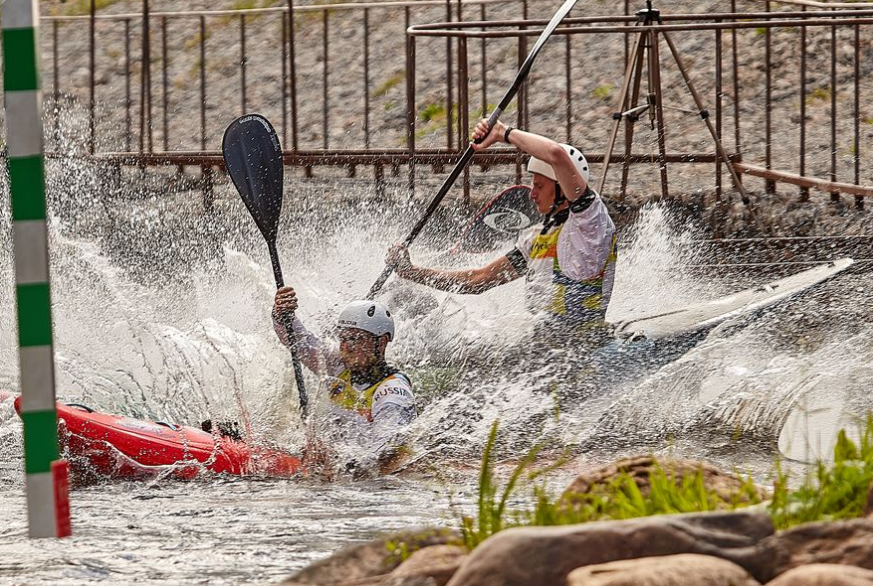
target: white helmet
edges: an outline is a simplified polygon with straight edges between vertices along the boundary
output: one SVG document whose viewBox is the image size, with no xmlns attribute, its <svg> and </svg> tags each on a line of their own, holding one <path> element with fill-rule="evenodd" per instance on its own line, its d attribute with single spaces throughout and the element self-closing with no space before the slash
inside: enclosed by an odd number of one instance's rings
<svg viewBox="0 0 873 586">
<path fill-rule="evenodd" d="M 559 145 L 568 153 L 577 170 L 587 184 L 589 177 L 589 166 L 586 159 L 580 150 L 570 145 L 564 144 Z M 556 181 L 558 180 L 553 168 L 548 164 L 538 158 L 531 156 L 527 168 L 530 173 L 537 173 Z"/>
<path fill-rule="evenodd" d="M 376 336 L 389 335 L 389 341 L 393 340 L 395 331 L 394 320 L 390 312 L 384 304 L 378 301 L 362 300 L 357 300 L 350 303 L 339 315 L 337 323 L 338 328 L 353 328 L 363 330 Z"/>
</svg>

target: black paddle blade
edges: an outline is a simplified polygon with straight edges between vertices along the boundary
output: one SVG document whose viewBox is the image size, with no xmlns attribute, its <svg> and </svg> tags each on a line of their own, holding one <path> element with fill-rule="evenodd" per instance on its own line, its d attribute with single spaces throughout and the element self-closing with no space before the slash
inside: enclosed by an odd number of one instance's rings
<svg viewBox="0 0 873 586">
<path fill-rule="evenodd" d="M 275 242 L 282 204 L 284 169 L 281 146 L 275 130 L 267 119 L 257 114 L 249 114 L 241 117 L 232 122 L 225 131 L 222 146 L 223 156 L 227 170 L 235 186 L 265 239 L 269 242 Z"/>
<path fill-rule="evenodd" d="M 482 207 L 462 232 L 461 236 L 452 248 L 453 251 L 461 251 L 473 253 L 489 252 L 516 239 L 521 232 L 542 220 L 536 205 L 530 198 L 530 186 L 514 186 L 505 190 Z"/>
</svg>

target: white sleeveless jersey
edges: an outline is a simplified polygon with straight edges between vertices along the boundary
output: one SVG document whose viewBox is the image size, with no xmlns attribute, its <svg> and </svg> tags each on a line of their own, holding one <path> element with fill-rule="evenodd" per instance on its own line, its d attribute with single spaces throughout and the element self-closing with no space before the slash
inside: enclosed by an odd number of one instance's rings
<svg viewBox="0 0 873 586">
<path fill-rule="evenodd" d="M 521 235 L 516 244 L 516 249 L 524 259 L 523 266 L 513 265 L 525 271 L 527 308 L 531 311 L 566 317 L 578 322 L 603 321 L 614 283 L 616 254 L 615 227 L 602 200 L 597 195 L 589 206 L 581 212 L 574 212 L 571 208 L 565 222 L 550 228 L 545 234 L 541 234 L 542 225 L 531 228 Z"/>
</svg>

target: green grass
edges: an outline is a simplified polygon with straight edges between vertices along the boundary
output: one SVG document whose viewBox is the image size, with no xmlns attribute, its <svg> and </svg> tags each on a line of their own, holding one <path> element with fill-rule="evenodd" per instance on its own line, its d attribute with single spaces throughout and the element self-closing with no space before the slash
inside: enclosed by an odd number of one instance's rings
<svg viewBox="0 0 873 586">
<path fill-rule="evenodd" d="M 91 0 L 69 0 L 60 7 L 56 7 L 53 11 L 65 16 L 78 16 L 90 14 L 91 6 Z M 101 10 L 119 2 L 121 0 L 96 0 L 95 5 L 95 13 Z"/>
<path fill-rule="evenodd" d="M 806 98 L 807 104 L 812 105 L 819 103 L 829 102 L 831 98 L 831 91 L 830 87 L 819 87 L 808 92 Z"/>
<path fill-rule="evenodd" d="M 492 425 L 490 433 L 484 449 L 478 485 L 477 518 L 461 517 L 461 531 L 464 543 L 471 550 L 491 535 L 509 526 L 518 525 L 507 518 L 507 503 L 524 471 L 530 466 L 539 451 L 538 447 L 534 447 L 523 457 L 514 470 L 498 498 L 498 488 L 494 478 L 492 452 L 496 443 L 498 424 L 496 420 Z"/>
<path fill-rule="evenodd" d="M 736 509 L 761 503 L 760 492 L 749 475 L 742 479 L 738 490 L 727 500 L 706 486 L 702 470 L 680 476 L 656 462 L 649 473 L 649 490 L 644 493 L 629 473 L 623 473 L 583 494 L 568 494 L 553 499 L 544 482 L 532 483 L 532 507 L 509 511 L 507 504 L 524 479 L 533 480 L 558 466 L 560 462 L 548 468 L 530 470 L 540 448 L 534 447 L 518 463 L 504 487 L 500 490 L 494 476 L 493 450 L 497 440 L 498 425 L 495 420 L 484 448 L 479 478 L 476 517 L 461 517 L 460 522 L 464 544 L 471 550 L 494 533 L 514 526 L 546 526 L 572 524 L 603 520 L 618 520 L 657 515 Z M 819 462 L 798 488 L 791 490 L 789 475 L 778 460 L 774 465 L 772 497 L 765 508 L 777 529 L 783 529 L 807 522 L 856 518 L 863 515 L 869 486 L 873 480 L 873 415 L 869 415 L 860 437 L 860 444 L 856 445 L 841 430 L 834 452 L 834 463 Z"/>
<path fill-rule="evenodd" d="M 250 10 L 260 8 L 269 8 L 277 5 L 277 0 L 236 0 L 226 9 L 231 10 Z M 220 25 L 227 25 L 238 20 L 240 15 L 227 15 L 218 18 L 217 21 Z M 246 18 L 247 25 L 259 19 L 262 15 L 257 14 L 253 15 L 248 15 Z"/>
<path fill-rule="evenodd" d="M 609 100 L 613 96 L 615 89 L 615 85 L 611 83 L 605 83 L 600 85 L 599 85 L 592 90 L 592 94 L 594 98 L 605 101 Z"/>
<path fill-rule="evenodd" d="M 375 99 L 383 96 L 405 79 L 406 74 L 405 70 L 398 70 L 371 92 L 371 98 Z"/>
<path fill-rule="evenodd" d="M 873 415 L 868 415 L 860 436 L 860 443 L 856 444 L 848 438 L 844 430 L 840 431 L 834 450 L 834 460 L 832 464 L 819 461 L 800 487 L 794 490 L 789 489 L 789 475 L 777 464 L 775 474 L 773 498 L 768 509 L 776 527 L 782 529 L 812 521 L 849 519 L 862 516 L 865 508 L 868 488 L 873 480 Z"/>
</svg>

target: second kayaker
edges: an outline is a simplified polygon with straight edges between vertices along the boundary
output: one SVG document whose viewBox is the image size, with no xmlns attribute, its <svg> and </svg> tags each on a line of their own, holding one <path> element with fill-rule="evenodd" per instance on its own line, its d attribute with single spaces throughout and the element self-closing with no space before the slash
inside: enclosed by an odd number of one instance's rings
<svg viewBox="0 0 873 586">
<path fill-rule="evenodd" d="M 396 455 L 398 446 L 391 444 L 399 429 L 412 421 L 417 416 L 412 384 L 408 376 L 388 364 L 385 355 L 387 345 L 394 340 L 395 332 L 394 318 L 384 304 L 378 301 L 362 300 L 353 301 L 339 314 L 336 325 L 339 342 L 338 348 L 328 345 L 307 329 L 295 313 L 299 305 L 293 287 L 283 287 L 276 292 L 272 316 L 275 330 L 281 342 L 287 346 L 293 343 L 301 361 L 307 368 L 327 381 L 327 393 L 336 422 L 342 424 L 348 436 L 350 432 L 357 436 L 353 439 L 360 453 L 353 456 L 355 467 L 361 470 L 377 468 Z M 283 324 L 283 314 L 291 319 L 294 339 L 290 341 Z"/>
</svg>

